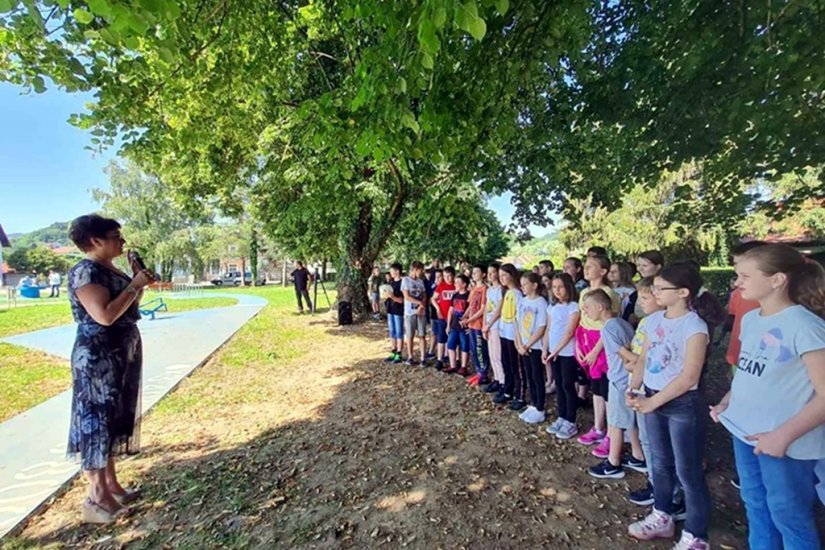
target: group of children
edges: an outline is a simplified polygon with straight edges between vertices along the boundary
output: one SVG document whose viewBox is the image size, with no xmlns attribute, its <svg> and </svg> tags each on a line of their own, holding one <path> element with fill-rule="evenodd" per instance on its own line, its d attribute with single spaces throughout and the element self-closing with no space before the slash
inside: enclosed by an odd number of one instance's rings
<svg viewBox="0 0 825 550">
<path fill-rule="evenodd" d="M 825 278 L 823 268 L 785 245 L 748 242 L 732 251 L 738 281 L 727 313 L 734 316 L 728 358 L 734 373 L 731 391 L 709 411 L 700 388 L 713 328 L 724 322 L 726 313 L 715 296 L 704 288 L 699 268 L 689 261 L 666 264 L 660 251 L 640 253 L 635 264 L 609 261 L 603 248 L 591 247 L 584 261 L 570 257 L 557 274 L 550 261 L 542 261 L 535 271 L 520 273 L 513 264 L 451 268 L 413 262 L 406 277 L 400 264 L 391 265 L 386 283 L 376 269 L 371 285 L 374 312 L 379 315 L 381 299 L 385 299 L 392 350 L 386 362 L 401 363 L 405 344 L 407 365 L 433 366 L 440 371 L 468 376 L 468 383 L 492 395 L 492 402 L 519 412 L 519 419 L 532 425 L 547 421 L 546 395 L 555 391 L 556 415 L 545 431 L 561 441 L 574 438 L 602 460 L 587 469 L 591 476 L 602 479 L 622 479 L 628 469 L 648 474 L 647 486 L 628 495 L 632 502 L 654 508 L 645 518 L 628 526 L 630 535 L 640 540 L 674 537 L 676 520 L 686 521 L 676 549 L 706 549 L 711 502 L 703 468 L 707 416 L 731 431 L 741 494 L 747 510 L 750 548 L 820 548 L 814 521 L 815 467 L 825 456 Z M 594 423 L 585 433 L 579 433 L 578 412 L 591 393 Z M 419 362 L 414 359 L 417 335 Z"/>
</svg>

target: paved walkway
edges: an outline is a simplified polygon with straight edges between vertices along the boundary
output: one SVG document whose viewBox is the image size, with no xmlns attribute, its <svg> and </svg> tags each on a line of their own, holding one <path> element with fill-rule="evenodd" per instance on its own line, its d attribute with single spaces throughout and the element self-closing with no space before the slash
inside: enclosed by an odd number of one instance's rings
<svg viewBox="0 0 825 550">
<path fill-rule="evenodd" d="M 71 393 L 66 391 L 0 425 L 0 539 L 38 509 L 45 501 L 78 473 L 79 466 L 64 459 L 67 440 Z M 268 302 L 263 298 L 242 294 L 210 293 L 210 296 L 225 296 L 240 300 L 235 306 L 159 315 L 155 321 L 142 320 L 140 324 L 144 349 L 142 412 L 146 412 L 225 342 Z M 0 341 L 40 350 L 59 357 L 69 358 L 76 328 L 72 324 L 5 338 Z"/>
</svg>

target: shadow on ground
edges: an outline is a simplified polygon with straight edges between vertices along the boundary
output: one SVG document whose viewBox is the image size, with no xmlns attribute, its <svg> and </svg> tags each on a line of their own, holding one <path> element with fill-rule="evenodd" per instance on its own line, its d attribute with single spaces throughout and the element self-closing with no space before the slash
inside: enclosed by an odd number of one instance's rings
<svg viewBox="0 0 825 550">
<path fill-rule="evenodd" d="M 137 548 L 222 546 L 344 548 L 384 547 L 389 548 L 512 548 L 519 547 L 582 548 L 635 548 L 639 544 L 625 536 L 627 523 L 646 511 L 625 501 L 628 490 L 643 486 L 644 476 L 632 473 L 620 481 L 600 481 L 589 478 L 584 469 L 597 461 L 582 445 L 550 439 L 541 428 L 522 424 L 515 414 L 493 406 L 485 394 L 467 388 L 463 379 L 419 367 L 387 366 L 374 358 L 328 369 L 324 376 L 343 379 L 331 400 L 317 407 L 304 419 L 285 423 L 235 447 L 223 448 L 216 439 L 149 448 L 141 459 L 152 465 L 141 472 L 145 496 L 132 517 L 109 527 L 80 526 L 76 521 L 35 529 L 16 546 L 64 545 Z M 711 539 L 716 547 L 745 548 L 742 507 L 731 484 L 729 441 L 720 428 L 713 426 L 708 449 L 708 479 L 714 499 Z M 375 339 L 385 337 L 383 325 L 329 328 L 333 333 L 360 337 L 373 343 L 368 353 L 376 355 Z M 723 388 L 714 381 L 721 375 L 710 373 L 709 391 L 714 398 Z M 178 461 L 173 457 L 197 449 L 197 456 Z M 649 548 L 671 548 L 671 541 L 645 545 Z M 310 387 L 318 381 L 308 377 L 302 383 Z M 586 411 L 581 424 L 588 424 L 590 412 Z M 233 420 L 243 426 L 243 415 Z"/>
</svg>

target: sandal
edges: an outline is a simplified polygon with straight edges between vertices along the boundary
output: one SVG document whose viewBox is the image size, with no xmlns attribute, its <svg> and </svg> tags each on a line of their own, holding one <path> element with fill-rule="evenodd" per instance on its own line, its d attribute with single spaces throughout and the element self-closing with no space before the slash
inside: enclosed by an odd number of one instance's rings
<svg viewBox="0 0 825 550">
<path fill-rule="evenodd" d="M 126 489 L 124 494 L 111 493 L 112 495 L 117 502 L 122 505 L 126 505 L 131 503 L 137 500 L 142 494 L 141 489 Z"/>
</svg>

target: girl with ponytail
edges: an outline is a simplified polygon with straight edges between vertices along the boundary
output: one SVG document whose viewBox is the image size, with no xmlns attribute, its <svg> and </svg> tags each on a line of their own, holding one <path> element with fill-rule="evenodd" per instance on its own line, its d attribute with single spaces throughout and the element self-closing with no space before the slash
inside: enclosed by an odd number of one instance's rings
<svg viewBox="0 0 825 550">
<path fill-rule="evenodd" d="M 787 245 L 767 244 L 746 252 L 736 264 L 737 284 L 743 299 L 758 301 L 760 307 L 743 315 L 740 335 L 741 347 L 731 390 L 709 413 L 714 421 L 722 423 L 734 436 L 734 449 L 741 488 L 740 493 L 746 508 L 749 527 L 749 545 L 753 548 L 821 548 L 814 519 L 815 485 L 815 470 L 818 460 L 825 458 L 825 307 L 825 272 L 819 264 L 807 260 L 797 251 Z"/>
<path fill-rule="evenodd" d="M 675 532 L 674 515 L 678 507 L 673 501 L 674 487 L 678 478 L 684 489 L 686 516 L 685 528 L 676 549 L 707 549 L 708 523 L 710 507 L 710 497 L 702 466 L 706 424 L 699 384 L 708 345 L 708 324 L 720 322 L 725 312 L 712 294 L 704 290 L 699 270 L 690 263 L 678 263 L 665 267 L 654 279 L 653 294 L 658 305 L 665 309 L 648 315 L 643 326 L 645 342 L 638 360 L 644 368 L 643 380 L 634 377 L 628 391 L 627 405 L 643 414 L 650 446 L 654 497 L 654 509 L 647 517 L 629 527 L 629 534 L 638 539 L 671 538 Z"/>
</svg>

